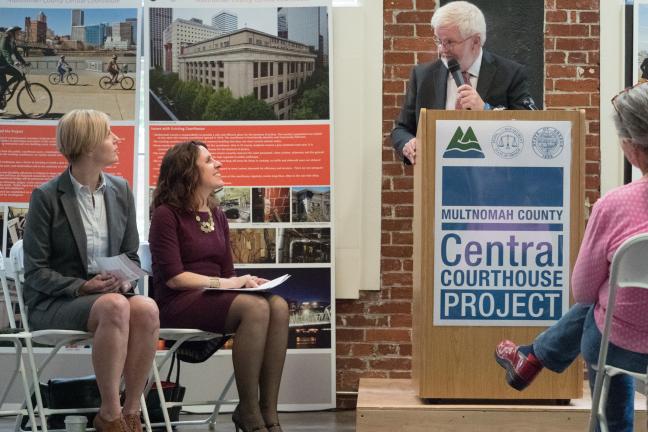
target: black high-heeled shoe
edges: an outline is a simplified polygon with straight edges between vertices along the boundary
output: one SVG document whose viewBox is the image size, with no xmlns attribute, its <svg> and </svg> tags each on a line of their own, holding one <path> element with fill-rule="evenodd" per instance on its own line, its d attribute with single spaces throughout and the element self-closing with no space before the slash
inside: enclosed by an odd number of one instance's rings
<svg viewBox="0 0 648 432">
<path fill-rule="evenodd" d="M 241 422 L 240 418 L 239 409 L 239 404 L 237 406 L 232 414 L 232 421 L 234 424 L 236 432 L 240 430 L 244 432 L 254 432 L 263 430 L 267 430 L 266 426 L 263 424 L 255 426 L 250 429 L 246 429 L 246 426 Z"/>
<path fill-rule="evenodd" d="M 279 422 L 275 422 L 277 423 L 267 424 L 265 426 L 268 431 L 269 432 L 274 428 L 278 428 L 281 432 L 282 430 L 281 426 Z"/>
</svg>

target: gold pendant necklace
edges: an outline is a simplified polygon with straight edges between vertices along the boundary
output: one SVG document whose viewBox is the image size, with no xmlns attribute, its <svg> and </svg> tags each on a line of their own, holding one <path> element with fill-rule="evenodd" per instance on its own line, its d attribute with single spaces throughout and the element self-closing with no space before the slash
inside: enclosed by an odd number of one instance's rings
<svg viewBox="0 0 648 432">
<path fill-rule="evenodd" d="M 201 231 L 205 233 L 210 233 L 214 231 L 215 227 L 215 226 L 211 210 L 208 210 L 208 220 L 203 222 L 197 212 L 195 218 L 199 225 Z"/>
</svg>

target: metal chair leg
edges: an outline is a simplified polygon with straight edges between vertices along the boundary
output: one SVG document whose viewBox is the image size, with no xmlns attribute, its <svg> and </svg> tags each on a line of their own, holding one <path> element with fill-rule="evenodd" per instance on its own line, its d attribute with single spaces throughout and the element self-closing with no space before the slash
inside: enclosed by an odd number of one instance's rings
<svg viewBox="0 0 648 432">
<path fill-rule="evenodd" d="M 13 343 L 14 344 L 17 361 L 17 367 L 16 371 L 20 374 L 25 400 L 16 417 L 16 423 L 15 425 L 16 431 L 20 430 L 24 411 L 25 407 L 27 411 L 27 415 L 32 426 L 32 432 L 38 432 L 38 427 L 35 416 L 34 407 L 31 398 L 31 391 L 28 379 L 28 375 L 22 356 L 22 352 L 23 346 L 19 340 L 14 340 Z M 7 386 L 7 391 L 10 389 L 11 385 Z M 3 401 L 0 406 L 4 403 L 4 396 Z"/>
<path fill-rule="evenodd" d="M 157 391 L 164 420 L 166 432 L 172 432 L 172 428 L 166 405 L 166 400 L 164 396 L 158 368 L 154 360 L 153 365 L 153 372 Z"/>
<path fill-rule="evenodd" d="M 215 404 L 214 409 L 208 420 L 209 430 L 215 430 L 215 424 L 217 420 L 220 410 L 221 406 L 223 405 L 223 401 L 225 401 L 225 397 L 229 391 L 235 380 L 235 375 L 232 373 L 221 393 L 218 398 Z"/>
<path fill-rule="evenodd" d="M 47 427 L 45 409 L 43 405 L 42 396 L 40 392 L 39 379 L 39 371 L 36 366 L 35 361 L 32 343 L 30 339 L 26 339 L 26 347 L 28 352 L 28 356 L 29 364 L 32 374 L 32 379 L 33 391 L 36 397 L 38 412 L 41 423 L 41 428 L 42 432 L 47 432 Z"/>
<path fill-rule="evenodd" d="M 144 420 L 146 432 L 152 432 L 152 430 L 149 416 L 148 411 L 144 394 L 142 394 L 140 398 L 140 403 Z"/>
<path fill-rule="evenodd" d="M 612 377 L 608 374 L 605 368 L 600 372 L 604 374 L 603 379 L 603 384 L 601 392 L 600 403 L 598 408 L 598 412 L 597 419 L 598 417 L 599 427 L 601 432 L 609 432 L 605 410 L 607 405 L 607 401 L 609 390 L 610 381 Z"/>
</svg>

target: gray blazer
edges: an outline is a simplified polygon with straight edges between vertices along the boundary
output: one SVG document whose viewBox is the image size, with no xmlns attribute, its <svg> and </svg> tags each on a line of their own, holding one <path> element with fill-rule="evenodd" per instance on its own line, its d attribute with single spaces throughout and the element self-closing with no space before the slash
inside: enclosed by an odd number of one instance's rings
<svg viewBox="0 0 648 432">
<path fill-rule="evenodd" d="M 24 297 L 27 308 L 45 311 L 57 297 L 76 298 L 79 288 L 88 280 L 87 265 L 87 241 L 73 186 L 68 170 L 32 191 L 23 240 L 25 273 Z M 104 173 L 106 185 L 104 197 L 106 207 L 109 236 L 109 257 L 124 253 L 133 261 L 139 264 L 138 254 L 139 238 L 136 223 L 136 213 L 133 195 L 125 179 Z"/>
<path fill-rule="evenodd" d="M 421 108 L 436 109 L 444 110 L 446 105 L 448 70 L 440 60 L 437 61 L 418 65 L 413 68 L 409 81 L 406 96 L 399 116 L 391 133 L 392 144 L 398 154 L 402 159 L 402 151 L 405 144 L 416 135 L 419 115 Z M 493 107 L 502 106 L 508 109 L 520 110 L 529 109 L 527 100 L 532 100 L 529 93 L 527 77 L 523 66 L 487 51 L 483 51 L 482 61 L 476 90 L 482 99 Z M 410 162 L 405 159 L 406 164 Z"/>
</svg>

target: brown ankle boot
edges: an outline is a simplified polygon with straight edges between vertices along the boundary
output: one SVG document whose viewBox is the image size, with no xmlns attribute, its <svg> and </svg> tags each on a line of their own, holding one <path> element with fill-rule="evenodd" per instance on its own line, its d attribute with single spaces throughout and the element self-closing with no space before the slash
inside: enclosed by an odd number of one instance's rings
<svg viewBox="0 0 648 432">
<path fill-rule="evenodd" d="M 142 426 L 139 413 L 135 413 L 137 414 L 124 414 L 124 420 L 129 432 L 142 432 Z"/>
<path fill-rule="evenodd" d="M 93 426 L 97 432 L 129 432 L 128 430 L 123 416 L 120 416 L 114 420 L 110 421 L 106 420 L 98 413 L 95 417 L 93 421 Z"/>
</svg>

